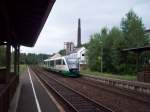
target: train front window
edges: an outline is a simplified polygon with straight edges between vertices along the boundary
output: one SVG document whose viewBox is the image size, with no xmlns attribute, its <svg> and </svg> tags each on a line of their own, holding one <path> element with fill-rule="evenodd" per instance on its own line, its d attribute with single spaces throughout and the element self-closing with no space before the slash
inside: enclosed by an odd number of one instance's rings
<svg viewBox="0 0 150 112">
<path fill-rule="evenodd" d="M 79 67 L 78 66 L 78 60 L 74 58 L 69 58 L 66 60 L 69 68 L 72 69 Z"/>
<path fill-rule="evenodd" d="M 67 59 L 67 63 L 70 64 L 76 64 L 77 62 L 77 60 L 75 59 Z"/>
<path fill-rule="evenodd" d="M 62 59 L 63 65 L 65 65 L 64 59 L 63 61 Z"/>
</svg>

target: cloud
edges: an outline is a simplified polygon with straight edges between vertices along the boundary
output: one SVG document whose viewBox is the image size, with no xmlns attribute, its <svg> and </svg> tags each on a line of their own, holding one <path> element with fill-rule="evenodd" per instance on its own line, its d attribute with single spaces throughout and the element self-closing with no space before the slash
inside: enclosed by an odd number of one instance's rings
<svg viewBox="0 0 150 112">
<path fill-rule="evenodd" d="M 148 0 L 93 0 L 89 1 L 85 0 L 74 0 L 76 1 L 70 0 L 56 0 L 56 2 L 50 14 L 42 31 L 40 35 L 34 48 L 31 48 L 21 47 L 21 51 L 24 52 L 45 53 L 49 53 L 58 52 L 59 50 L 64 48 L 63 44 L 67 41 L 71 41 L 75 43 L 76 45 L 77 33 L 77 20 L 80 16 L 81 20 L 82 38 L 82 43 L 86 42 L 90 39 L 90 35 L 94 33 L 100 31 L 101 27 L 106 27 L 110 28 L 114 26 L 120 26 L 120 22 L 122 17 L 125 17 L 125 14 L 131 9 L 132 9 L 136 12 L 138 16 L 142 17 L 143 23 L 145 24 L 146 28 L 150 28 L 150 24 L 149 20 L 150 16 L 149 13 L 150 7 L 150 1 Z"/>
</svg>

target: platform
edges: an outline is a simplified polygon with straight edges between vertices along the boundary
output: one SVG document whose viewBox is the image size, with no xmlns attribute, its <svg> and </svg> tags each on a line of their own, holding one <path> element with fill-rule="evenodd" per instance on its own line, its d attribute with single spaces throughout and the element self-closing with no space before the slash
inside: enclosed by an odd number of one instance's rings
<svg viewBox="0 0 150 112">
<path fill-rule="evenodd" d="M 42 84 L 39 80 L 35 75 L 33 71 L 32 71 L 28 68 L 25 73 L 20 76 L 20 81 L 22 84 L 20 85 L 22 85 L 19 99 L 17 108 L 17 112 L 60 112 L 59 106 L 58 106 L 56 101 L 55 100 L 48 91 L 44 88 Z"/>
</svg>

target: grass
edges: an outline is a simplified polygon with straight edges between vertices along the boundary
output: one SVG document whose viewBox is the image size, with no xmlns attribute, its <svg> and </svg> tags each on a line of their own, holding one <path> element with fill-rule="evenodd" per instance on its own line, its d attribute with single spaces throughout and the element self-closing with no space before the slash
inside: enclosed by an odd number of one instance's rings
<svg viewBox="0 0 150 112">
<path fill-rule="evenodd" d="M 25 73 L 26 68 L 27 70 L 27 65 L 23 64 L 21 65 L 20 66 L 20 71 L 19 71 L 21 75 L 24 71 Z"/>
<path fill-rule="evenodd" d="M 87 70 L 81 70 L 80 73 L 85 75 L 89 75 L 98 76 L 111 78 L 116 79 L 127 80 L 131 80 L 129 81 L 133 80 L 136 80 L 137 79 L 135 75 L 126 75 L 128 74 L 122 75 L 116 75 L 109 73 L 104 73 L 88 70 L 90 69 L 85 69 Z"/>
<path fill-rule="evenodd" d="M 26 68 L 27 70 L 27 65 L 23 64 L 21 65 L 20 66 L 20 70 L 19 71 L 20 73 L 18 74 L 23 74 L 21 73 L 25 72 Z M 15 66 L 11 65 L 11 72 L 14 72 L 14 67 Z M 6 69 L 6 67 L 4 66 L 0 66 L 0 69 Z"/>
</svg>

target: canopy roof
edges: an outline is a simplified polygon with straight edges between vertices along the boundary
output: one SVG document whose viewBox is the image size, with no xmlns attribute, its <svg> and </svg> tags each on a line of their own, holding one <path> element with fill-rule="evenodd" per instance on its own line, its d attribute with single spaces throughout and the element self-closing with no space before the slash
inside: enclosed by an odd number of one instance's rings
<svg viewBox="0 0 150 112">
<path fill-rule="evenodd" d="M 146 47 L 132 48 L 127 49 L 123 49 L 124 52 L 129 52 L 130 51 L 137 52 L 150 51 L 150 46 L 146 46 Z"/>
<path fill-rule="evenodd" d="M 56 0 L 0 0 L 0 44 L 2 44 L 5 42 L 7 42 L 13 45 L 17 44 L 26 46 L 30 47 L 34 46 L 35 43 L 39 35 L 52 8 L 55 1 Z"/>
<path fill-rule="evenodd" d="M 150 29 L 148 29 L 144 31 L 146 32 L 144 33 L 150 33 Z"/>
</svg>

